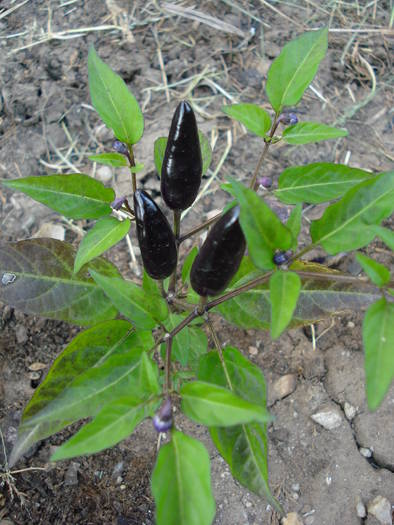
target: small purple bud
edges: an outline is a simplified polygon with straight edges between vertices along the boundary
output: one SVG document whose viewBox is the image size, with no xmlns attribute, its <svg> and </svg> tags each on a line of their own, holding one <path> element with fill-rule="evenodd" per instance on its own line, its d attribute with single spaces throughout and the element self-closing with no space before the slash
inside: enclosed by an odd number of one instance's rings
<svg viewBox="0 0 394 525">
<path fill-rule="evenodd" d="M 262 178 L 261 176 L 258 180 L 259 185 L 263 186 L 265 188 L 270 188 L 272 185 L 272 180 L 270 177 L 264 176 Z"/>
<path fill-rule="evenodd" d="M 172 406 L 170 398 L 167 398 L 163 403 L 160 408 L 157 414 L 153 418 L 153 424 L 157 432 L 165 432 L 169 430 L 173 425 L 172 412 Z"/>
<path fill-rule="evenodd" d="M 287 252 L 279 251 L 274 254 L 273 261 L 277 266 L 280 266 L 288 262 L 289 258 L 290 258 Z"/>
<path fill-rule="evenodd" d="M 167 432 L 172 426 L 172 419 L 168 421 L 164 421 L 160 419 L 158 415 L 156 414 L 153 418 L 153 423 L 155 430 L 159 433 Z"/>
<path fill-rule="evenodd" d="M 298 123 L 298 118 L 296 114 L 291 112 L 292 113 L 285 113 L 281 114 L 278 120 L 282 123 L 286 125 L 294 125 Z"/>
<path fill-rule="evenodd" d="M 119 153 L 124 155 L 128 155 L 128 151 L 127 146 L 123 143 L 117 140 L 115 140 L 112 146 L 115 151 Z"/>
<path fill-rule="evenodd" d="M 111 204 L 111 208 L 115 210 L 118 210 L 122 207 L 126 200 L 126 197 L 124 196 L 122 197 L 117 197 Z"/>
</svg>

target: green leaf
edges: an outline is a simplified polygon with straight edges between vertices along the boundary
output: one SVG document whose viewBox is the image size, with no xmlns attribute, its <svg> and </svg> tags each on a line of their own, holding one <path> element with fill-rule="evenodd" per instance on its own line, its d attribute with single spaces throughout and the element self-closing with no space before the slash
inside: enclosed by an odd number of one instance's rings
<svg viewBox="0 0 394 525">
<path fill-rule="evenodd" d="M 358 311 L 368 306 L 379 297 L 374 287 L 365 286 L 361 287 L 357 284 L 330 281 L 324 280 L 324 275 L 319 280 L 319 274 L 328 273 L 334 275 L 344 275 L 334 270 L 328 269 L 321 265 L 314 263 L 305 263 L 297 262 L 291 266 L 290 270 L 300 270 L 317 273 L 315 278 L 302 279 L 302 286 L 298 302 L 290 327 L 300 326 L 313 323 L 331 316 L 339 312 L 350 311 Z M 226 320 L 244 329 L 268 329 L 270 325 L 271 306 L 269 298 L 269 287 L 268 282 L 258 287 L 243 293 L 236 297 L 223 303 L 215 308 Z M 228 288 L 228 292 L 256 277 L 256 269 L 249 259 L 248 265 L 245 261 L 241 270 Z"/>
<path fill-rule="evenodd" d="M 86 374 L 94 370 L 98 371 L 110 358 L 122 356 L 128 353 L 130 349 L 134 349 L 130 362 L 134 364 L 138 361 L 142 352 L 151 348 L 154 343 L 153 338 L 150 332 L 134 332 L 133 328 L 127 321 L 117 320 L 99 324 L 77 335 L 54 362 L 46 378 L 35 391 L 33 396 L 24 411 L 17 441 L 12 452 L 12 463 L 16 461 L 33 443 L 54 433 L 80 418 L 92 415 L 95 411 L 87 399 L 84 407 L 84 398 L 80 398 L 80 403 L 69 413 L 63 410 L 60 402 L 60 410 L 56 411 L 59 406 L 59 399 L 67 395 L 75 382 L 81 379 Z M 40 415 L 42 420 L 34 422 Z M 73 401 L 78 401 L 77 395 Z"/>
<path fill-rule="evenodd" d="M 161 177 L 161 173 L 167 142 L 167 138 L 165 137 L 159 137 L 159 138 L 155 140 L 154 147 L 154 161 L 157 173 L 159 177 Z"/>
<path fill-rule="evenodd" d="M 98 221 L 90 231 L 85 235 L 80 244 L 74 263 L 74 273 L 78 273 L 82 266 L 97 257 L 116 244 L 128 233 L 131 224 L 129 219 L 125 219 L 124 221 L 120 221 L 113 217 L 105 217 Z"/>
<path fill-rule="evenodd" d="M 156 505 L 156 525 L 211 525 L 215 515 L 215 503 L 212 493 L 210 473 L 210 463 L 209 454 L 202 443 L 174 429 L 172 433 L 170 442 L 161 447 L 152 476 L 152 492 Z"/>
<path fill-rule="evenodd" d="M 69 174 L 67 175 L 53 175 L 28 177 L 11 180 L 2 180 L 3 185 L 24 193 L 39 202 L 54 210 L 64 216 L 74 219 L 95 219 L 111 213 L 110 203 L 114 200 L 115 196 L 113 189 L 107 188 L 100 182 L 87 175 L 81 174 Z"/>
<path fill-rule="evenodd" d="M 372 231 L 392 250 L 394 250 L 394 231 L 390 230 L 379 225 L 375 225 L 371 226 L 371 231 Z"/>
<path fill-rule="evenodd" d="M 123 167 L 129 165 L 125 156 L 119 153 L 113 152 L 115 153 L 105 153 L 88 156 L 89 160 L 102 164 L 109 165 L 115 167 Z"/>
<path fill-rule="evenodd" d="M 357 253 L 356 258 L 359 263 L 372 282 L 378 286 L 381 287 L 388 283 L 390 280 L 390 271 L 382 264 L 368 257 L 361 253 Z"/>
<path fill-rule="evenodd" d="M 0 288 L 0 301 L 13 307 L 25 313 L 62 320 L 79 325 L 89 325 L 115 317 L 117 310 L 111 305 L 102 290 L 90 277 L 84 267 L 77 274 L 73 274 L 75 251 L 71 245 L 57 239 L 30 239 L 14 243 L 0 243 L 0 274 L 3 278 L 3 284 Z M 109 262 L 101 257 L 91 263 L 91 268 L 108 277 L 119 275 L 117 269 Z M 6 281 L 3 277 L 7 275 L 11 277 Z"/>
<path fill-rule="evenodd" d="M 269 283 L 270 291 L 271 313 L 271 335 L 272 339 L 278 338 L 288 325 L 291 320 L 297 304 L 301 288 L 301 280 L 298 275 L 292 272 L 278 271 L 271 276 Z"/>
<path fill-rule="evenodd" d="M 371 410 L 375 410 L 381 403 L 394 377 L 394 304 L 387 302 L 383 297 L 381 299 L 369 307 L 364 318 L 363 325 L 363 339 L 365 356 L 366 389 L 368 405 Z"/>
<path fill-rule="evenodd" d="M 191 268 L 195 258 L 197 256 L 198 250 L 197 246 L 194 246 L 190 251 L 186 257 L 183 264 L 182 269 L 181 275 L 182 277 L 182 282 L 184 283 L 189 281 Z"/>
<path fill-rule="evenodd" d="M 270 208 L 255 192 L 231 178 L 229 188 L 226 188 L 238 201 L 241 208 L 240 219 L 241 226 L 247 241 L 249 253 L 256 267 L 263 269 L 271 269 L 275 267 L 273 260 L 274 253 L 277 249 L 286 250 L 290 248 L 292 244 L 292 237 L 291 233 Z"/>
<path fill-rule="evenodd" d="M 281 510 L 278 504 L 271 494 L 268 482 L 268 450 L 267 429 L 265 423 L 249 423 L 230 427 L 210 427 L 210 433 L 215 445 L 229 466 L 234 477 L 243 485 L 260 496 L 265 496 L 276 509 Z M 217 351 L 212 351 L 200 358 L 200 365 L 198 373 L 198 379 L 224 387 L 231 387 L 236 394 L 252 403 L 266 407 L 266 387 L 264 377 L 260 369 L 240 353 L 236 348 L 228 347 L 223 349 L 224 368 Z"/>
<path fill-rule="evenodd" d="M 131 435 L 135 428 L 145 419 L 153 416 L 160 403 L 158 401 L 144 400 L 128 396 L 126 397 L 117 399 L 102 409 L 92 422 L 86 424 L 70 439 L 55 451 L 51 458 L 51 462 L 83 455 L 92 454 L 108 448 L 112 447 L 124 439 Z"/>
<path fill-rule="evenodd" d="M 271 127 L 271 119 L 268 113 L 264 109 L 257 105 L 244 103 L 245 104 L 237 104 L 225 106 L 221 108 L 224 113 L 230 117 L 240 122 L 251 132 L 261 137 L 264 137 Z"/>
<path fill-rule="evenodd" d="M 198 423 L 210 426 L 231 426 L 242 423 L 247 423 L 253 421 L 267 422 L 271 420 L 272 418 L 263 406 L 250 402 L 245 400 L 223 387 L 208 383 L 199 381 L 194 381 L 183 386 L 180 392 L 182 402 L 181 407 L 186 416 Z"/>
<path fill-rule="evenodd" d="M 209 142 L 206 136 L 200 131 L 198 131 L 199 136 L 201 153 L 202 159 L 202 176 L 206 173 L 211 163 L 212 159 L 212 150 Z M 154 161 L 157 173 L 160 178 L 161 175 L 162 165 L 164 158 L 167 142 L 167 137 L 159 137 L 154 144 Z"/>
<path fill-rule="evenodd" d="M 173 338 L 172 349 L 172 360 L 176 360 L 184 367 L 188 366 L 194 370 L 197 366 L 199 357 L 207 351 L 208 344 L 206 335 L 202 329 L 196 326 L 188 325 Z M 166 329 L 170 331 L 175 328 L 178 324 L 184 320 L 185 315 L 171 314 L 165 323 Z M 165 345 L 162 345 L 162 355 L 165 351 Z"/>
<path fill-rule="evenodd" d="M 142 136 L 144 128 L 144 119 L 140 108 L 135 98 L 129 90 L 121 77 L 112 71 L 110 67 L 101 60 L 92 45 L 89 51 L 88 60 L 89 87 L 92 103 L 98 113 L 105 124 L 112 129 L 117 139 L 128 144 L 134 144 L 138 142 Z"/>
<path fill-rule="evenodd" d="M 353 187 L 360 183 L 374 178 L 374 174 L 359 169 L 353 168 L 344 165 L 329 163 L 315 163 L 307 165 L 291 167 L 284 170 L 279 177 L 278 188 L 274 192 L 277 197 L 283 202 L 289 204 L 303 203 L 306 202 L 316 204 L 329 201 L 340 197 Z"/>
<path fill-rule="evenodd" d="M 159 374 L 157 364 L 144 352 L 141 357 L 141 360 L 139 370 L 139 385 L 142 392 L 147 396 L 151 396 L 160 392 L 159 378 Z"/>
<path fill-rule="evenodd" d="M 298 145 L 317 142 L 325 140 L 335 139 L 341 137 L 347 136 L 348 132 L 344 129 L 340 129 L 323 124 L 311 122 L 300 122 L 292 126 L 287 127 L 283 132 L 282 137 L 285 142 L 289 144 Z"/>
<path fill-rule="evenodd" d="M 302 218 L 302 204 L 300 203 L 293 208 L 287 221 L 286 226 L 292 234 L 293 240 L 291 248 L 294 250 L 298 247 L 298 237 L 301 230 Z"/>
<path fill-rule="evenodd" d="M 304 33 L 301 36 L 285 45 L 280 54 L 273 62 L 268 72 L 266 87 L 266 92 L 274 110 L 279 113 L 283 106 L 292 106 L 297 104 L 300 100 L 304 92 L 315 76 L 320 63 L 326 54 L 328 43 L 328 29 L 324 28 L 317 31 Z"/>
<path fill-rule="evenodd" d="M 127 281 L 119 277 L 108 277 L 100 274 L 99 272 L 93 271 L 89 268 L 90 273 L 97 284 L 102 288 L 104 292 L 111 301 L 126 318 L 130 319 L 136 328 L 145 329 L 152 329 L 157 325 L 157 321 L 162 321 L 167 317 L 168 313 L 166 302 L 161 298 L 157 296 L 153 298 L 140 287 L 131 281 Z"/>
<path fill-rule="evenodd" d="M 375 232 L 368 226 L 378 224 L 392 213 L 394 206 L 394 172 L 389 172 L 377 176 L 370 180 L 363 182 L 347 192 L 341 200 L 327 208 L 321 219 L 312 222 L 310 231 L 313 242 L 320 245 L 331 255 L 344 251 L 350 251 L 367 245 L 375 236 Z"/>
</svg>

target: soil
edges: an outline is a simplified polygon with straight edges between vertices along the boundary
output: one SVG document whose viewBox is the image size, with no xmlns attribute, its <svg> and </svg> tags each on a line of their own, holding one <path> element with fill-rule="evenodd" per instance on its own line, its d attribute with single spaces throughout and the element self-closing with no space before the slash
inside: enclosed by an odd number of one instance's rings
<svg viewBox="0 0 394 525">
<path fill-rule="evenodd" d="M 221 210 L 227 197 L 218 187 L 230 173 L 242 179 L 250 177 L 261 151 L 261 140 L 247 134 L 220 113 L 220 106 L 231 101 L 256 102 L 268 108 L 263 89 L 269 65 L 285 43 L 303 31 L 330 23 L 329 51 L 313 83 L 296 110 L 301 120 L 314 120 L 346 127 L 350 135 L 344 139 L 296 148 L 277 146 L 268 157 L 264 172 L 276 178 L 286 166 L 318 161 L 335 161 L 378 172 L 390 169 L 393 159 L 390 147 L 393 126 L 389 27 L 390 17 L 389 1 L 363 3 L 202 1 L 195 8 L 241 30 L 243 36 L 168 12 L 162 2 L 27 0 L 19 3 L 4 0 L 0 4 L 0 178 L 9 178 L 58 172 L 92 172 L 88 154 L 111 150 L 112 137 L 91 107 L 87 87 L 87 52 L 93 43 L 101 56 L 125 79 L 143 108 L 146 125 L 143 142 L 136 148 L 136 158 L 145 165 L 140 181 L 157 197 L 158 183 L 154 168 L 152 149 L 155 138 L 165 134 L 178 99 L 192 96 L 200 127 L 215 145 L 212 167 L 216 167 L 231 144 L 224 166 L 185 219 L 185 231 L 214 209 Z M 314 350 L 310 329 L 291 330 L 272 344 L 268 333 L 238 330 L 216 319 L 222 340 L 238 347 L 265 371 L 274 421 L 269 430 L 271 487 L 287 512 L 297 512 L 305 525 L 378 525 L 374 516 L 358 517 L 355 506 L 383 495 L 394 505 L 394 473 L 393 386 L 378 411 L 370 414 L 365 403 L 361 327 L 362 313 L 338 316 L 315 326 L 317 344 Z M 75 426 L 39 444 L 18 465 L 11 484 L 0 484 L 0 524 L 153 524 L 154 506 L 148 479 L 155 460 L 157 439 L 150 422 L 146 420 L 131 437 L 109 451 L 54 465 L 48 462 L 52 450 L 75 430 Z M 0 426 L 8 453 L 15 441 L 20 413 L 57 355 L 80 329 L 60 322 L 33 318 L 0 304 Z M 213 484 L 217 505 L 216 525 L 277 524 L 280 520 L 270 507 L 236 483 L 203 429 L 181 418 L 178 425 L 202 439 L 211 455 Z M 59 235 L 77 245 L 88 223 L 68 221 L 23 195 L 0 188 L 0 239 L 13 241 L 29 237 Z M 94 167 L 93 175 L 116 188 L 117 196 L 130 193 L 128 173 Z M 109 256 L 128 278 L 139 278 L 139 269 L 131 259 L 125 242 Z M 341 424 L 329 431 L 310 418 L 322 409 L 337 413 Z M 375 242 L 367 252 L 389 265 L 391 256 L 383 244 Z M 344 255 L 339 261 L 327 261 L 355 274 L 360 270 L 352 257 Z M 278 380 L 292 374 L 293 391 L 285 397 L 278 396 Z M 40 376 L 32 375 L 31 366 L 41 362 Z M 304 213 L 307 219 L 314 218 L 320 209 L 314 208 Z"/>
</svg>

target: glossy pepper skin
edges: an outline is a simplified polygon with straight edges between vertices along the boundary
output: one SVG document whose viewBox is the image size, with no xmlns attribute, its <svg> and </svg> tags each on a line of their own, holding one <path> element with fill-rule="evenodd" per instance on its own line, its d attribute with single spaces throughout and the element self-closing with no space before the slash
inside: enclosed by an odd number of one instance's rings
<svg viewBox="0 0 394 525">
<path fill-rule="evenodd" d="M 173 117 L 170 129 L 161 172 L 161 191 L 163 199 L 168 207 L 173 210 L 184 210 L 190 206 L 194 201 L 196 197 L 201 183 L 202 169 L 202 160 L 197 125 L 194 113 L 189 103 L 183 100 L 178 106 Z"/>
<path fill-rule="evenodd" d="M 138 189 L 134 194 L 134 211 L 136 219 L 137 235 L 144 267 L 149 276 L 155 279 L 164 279 L 172 274 L 177 264 L 177 253 L 175 237 L 170 225 L 162 212 L 147 192 Z"/>
<path fill-rule="evenodd" d="M 191 286 L 200 296 L 217 295 L 225 289 L 237 271 L 241 262 L 246 246 L 246 242 L 239 222 L 240 206 L 235 206 L 228 211 L 214 224 L 193 263 L 190 275 Z"/>
</svg>

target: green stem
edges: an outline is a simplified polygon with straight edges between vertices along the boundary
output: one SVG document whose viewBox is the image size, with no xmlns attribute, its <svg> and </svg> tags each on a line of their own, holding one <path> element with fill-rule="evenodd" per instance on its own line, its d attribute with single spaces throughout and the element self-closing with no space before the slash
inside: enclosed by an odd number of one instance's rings
<svg viewBox="0 0 394 525">
<path fill-rule="evenodd" d="M 159 281 L 158 279 L 158 284 L 160 291 L 161 294 L 164 299 L 166 299 L 167 295 L 165 290 L 163 281 L 161 278 Z"/>
<path fill-rule="evenodd" d="M 166 349 L 165 370 L 165 390 L 167 394 L 170 392 L 171 388 L 171 359 L 172 343 L 173 339 L 170 335 L 166 341 Z"/>
<path fill-rule="evenodd" d="M 258 189 L 257 178 L 259 172 L 261 168 L 265 158 L 271 145 L 271 140 L 274 135 L 279 124 L 278 118 L 279 114 L 276 114 L 273 121 L 270 132 L 269 136 L 269 140 L 266 140 L 264 146 L 263 150 L 256 167 L 250 184 L 250 188 L 256 190 Z"/>
</svg>

